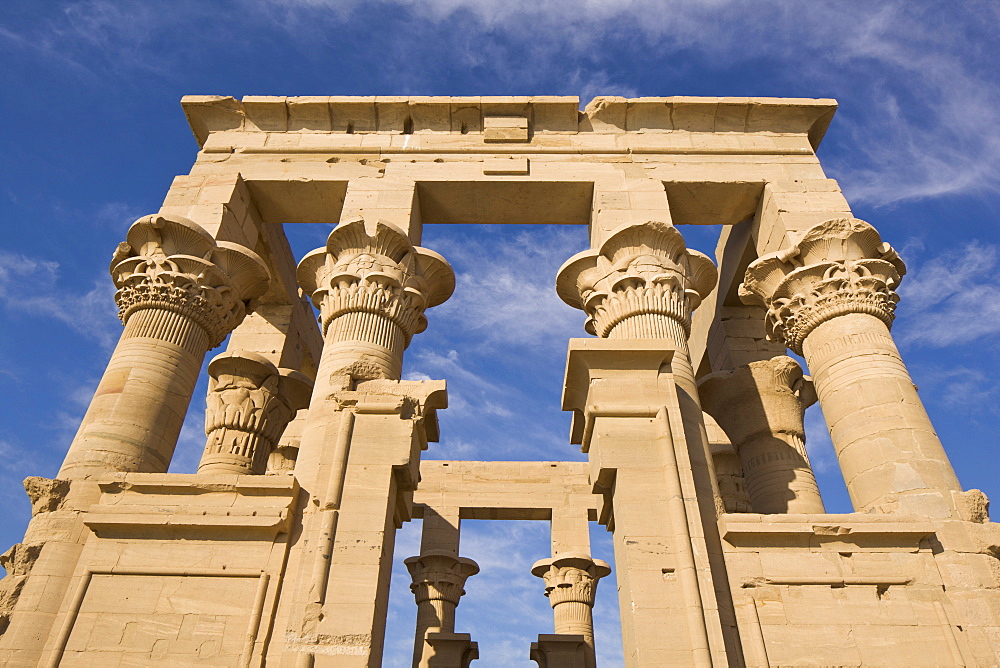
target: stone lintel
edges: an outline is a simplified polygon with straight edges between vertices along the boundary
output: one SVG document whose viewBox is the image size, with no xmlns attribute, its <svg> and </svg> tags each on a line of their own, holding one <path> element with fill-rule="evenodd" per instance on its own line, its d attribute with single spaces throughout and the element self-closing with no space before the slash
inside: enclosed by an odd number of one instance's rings
<svg viewBox="0 0 1000 668">
<path fill-rule="evenodd" d="M 292 517 L 291 507 L 298 495 L 298 482 L 291 476 L 168 474 L 128 473 L 103 478 L 97 483 L 103 493 L 98 502 L 91 506 L 82 519 L 85 524 L 99 534 L 134 534 L 138 531 L 182 530 L 235 531 L 267 531 L 276 533 L 287 529 Z"/>
<path fill-rule="evenodd" d="M 420 463 L 420 482 L 414 494 L 414 518 L 425 517 L 427 509 L 458 508 L 460 519 L 528 520 L 551 520 L 555 511 L 566 509 L 582 512 L 592 520 L 596 520 L 598 496 L 592 495 L 587 462 L 505 462 L 439 461 L 425 460 Z"/>
<path fill-rule="evenodd" d="M 241 101 L 228 96 L 188 95 L 180 101 L 199 145 L 203 147 L 211 133 L 228 131 L 261 132 L 424 134 L 445 133 L 474 136 L 468 139 L 482 145 L 487 118 L 521 117 L 527 120 L 529 134 L 559 133 L 563 134 L 592 133 L 600 134 L 681 132 L 702 133 L 770 133 L 806 135 L 814 151 L 819 144 L 837 108 L 836 100 L 795 98 L 647 97 L 643 98 L 599 97 L 591 101 L 583 112 L 579 112 L 579 99 L 574 96 L 497 97 L 372 97 L 322 96 L 308 97 L 246 96 Z"/>
</svg>

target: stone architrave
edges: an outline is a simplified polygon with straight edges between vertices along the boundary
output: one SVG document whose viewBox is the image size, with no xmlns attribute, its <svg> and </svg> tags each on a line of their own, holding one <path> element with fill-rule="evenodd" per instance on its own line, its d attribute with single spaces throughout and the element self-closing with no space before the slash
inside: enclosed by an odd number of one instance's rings
<svg viewBox="0 0 1000 668">
<path fill-rule="evenodd" d="M 247 314 L 252 300 L 266 292 L 270 275 L 262 259 L 247 248 L 216 239 L 197 224 L 178 215 L 151 215 L 136 220 L 115 252 L 110 268 L 117 290 L 115 297 L 124 331 L 57 477 L 67 479 L 90 478 L 112 472 L 166 472 L 206 351 L 219 345 Z"/>
<path fill-rule="evenodd" d="M 728 434 L 739 456 L 754 513 L 821 513 L 825 511 L 805 447 L 804 409 L 815 401 L 812 384 L 796 361 L 785 355 L 753 362 L 729 371 L 716 372 L 699 380 L 699 391 L 703 407 Z"/>
<path fill-rule="evenodd" d="M 739 294 L 745 303 L 766 306 L 768 335 L 783 342 L 807 361 L 851 499 L 857 511 L 901 512 L 941 518 L 957 516 L 959 483 L 890 333 L 898 297 L 895 291 L 906 269 L 902 260 L 869 223 L 853 218 L 836 218 L 813 227 L 791 248 L 763 256 L 749 265 Z"/>
<path fill-rule="evenodd" d="M 545 594 L 553 609 L 555 633 L 559 635 L 574 635 L 583 636 L 588 647 L 587 666 L 594 666 L 594 649 L 593 608 L 595 602 L 598 580 L 610 574 L 611 570 L 607 563 L 581 554 L 563 554 L 555 557 L 538 561 L 531 567 L 532 574 L 543 579 L 545 586 Z"/>
<path fill-rule="evenodd" d="M 297 410 L 307 406 L 313 382 L 302 373 L 288 369 L 279 369 L 261 355 L 245 351 L 222 353 L 209 363 L 209 387 L 206 412 L 206 448 L 198 469 L 198 473 L 235 474 L 264 474 L 272 449 Z"/>
<path fill-rule="evenodd" d="M 468 577 L 479 573 L 479 567 L 473 560 L 455 556 L 444 550 L 436 550 L 403 560 L 412 578 L 411 590 L 414 594 L 417 607 L 417 616 L 413 662 L 414 667 L 427 665 L 428 654 L 425 645 L 429 633 L 444 634 L 455 634 L 455 611 L 461 597 L 465 594 L 464 587 Z"/>
</svg>

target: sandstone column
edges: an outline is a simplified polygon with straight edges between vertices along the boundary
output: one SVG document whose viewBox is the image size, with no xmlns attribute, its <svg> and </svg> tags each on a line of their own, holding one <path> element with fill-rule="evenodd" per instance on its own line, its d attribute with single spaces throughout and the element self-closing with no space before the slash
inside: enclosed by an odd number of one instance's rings
<svg viewBox="0 0 1000 668">
<path fill-rule="evenodd" d="M 543 579 L 545 584 L 545 593 L 553 609 L 556 635 L 582 635 L 588 648 L 587 666 L 595 666 L 594 647 L 593 612 L 598 580 L 610 574 L 611 569 L 605 562 L 591 558 L 586 555 L 565 553 L 556 557 L 538 561 L 531 567 L 532 574 Z"/>
<path fill-rule="evenodd" d="M 134 222 L 112 259 L 111 272 L 118 290 L 115 297 L 125 329 L 59 473 L 58 478 L 89 478 L 116 471 L 166 472 L 206 351 L 219 345 L 247 313 L 249 301 L 265 292 L 270 278 L 262 260 L 250 250 L 225 241 L 216 242 L 202 227 L 180 216 L 151 215 Z"/>
<path fill-rule="evenodd" d="M 263 356 L 247 351 L 222 353 L 209 363 L 209 389 L 207 398 L 206 423 L 207 444 L 197 473 L 238 474 L 264 474 L 271 451 L 297 410 L 307 406 L 313 383 L 307 376 L 294 370 L 278 369 Z"/>
<path fill-rule="evenodd" d="M 713 373 L 701 379 L 699 389 L 703 407 L 728 434 L 740 458 L 753 510 L 758 513 L 825 513 L 817 484 L 806 453 L 803 420 L 805 408 L 815 401 L 810 381 L 804 377 L 800 366 L 791 357 L 779 356 L 767 360 L 752 362 L 732 370 Z"/>
<path fill-rule="evenodd" d="M 444 382 L 399 381 L 403 352 L 413 335 L 426 329 L 425 309 L 443 303 L 454 291 L 454 273 L 446 261 L 433 251 L 412 245 L 404 232 L 381 221 L 367 228 L 364 219 L 353 218 L 335 227 L 325 247 L 308 254 L 298 265 L 298 282 L 319 310 L 324 345 L 294 472 L 309 502 L 304 511 L 303 536 L 307 549 L 302 551 L 295 611 L 291 612 L 289 644 L 298 646 L 299 665 L 373 665 L 381 654 L 395 528 L 409 517 L 406 493 L 415 486 L 421 443 L 426 447 L 428 425 L 434 410 L 445 406 Z"/>
<path fill-rule="evenodd" d="M 473 560 L 455 556 L 444 550 L 436 550 L 403 560 L 412 578 L 411 590 L 416 598 L 417 612 L 413 667 L 426 666 L 428 662 L 424 646 L 428 633 L 455 634 L 455 611 L 461 596 L 465 594 L 464 587 L 467 578 L 479 572 L 479 567 Z"/>
<path fill-rule="evenodd" d="M 956 516 L 955 494 L 962 490 L 889 332 L 898 298 L 895 291 L 906 268 L 895 252 L 867 222 L 851 218 L 837 218 L 809 229 L 794 247 L 759 258 L 749 266 L 740 293 L 745 302 L 766 306 L 769 334 L 806 358 L 851 498 L 857 511 L 900 512 L 935 517 Z"/>
<path fill-rule="evenodd" d="M 567 303 L 587 313 L 586 331 L 603 338 L 600 355 L 615 355 L 615 359 L 595 363 L 612 365 L 617 373 L 595 379 L 587 386 L 569 386 L 585 379 L 573 380 L 573 342 L 568 365 L 566 393 L 587 395 L 582 405 L 563 406 L 582 412 L 574 422 L 586 424 L 579 439 L 589 451 L 594 477 L 614 476 L 613 522 L 624 635 L 633 648 L 627 666 L 652 665 L 650 658 L 671 650 L 693 665 L 708 665 L 714 660 L 723 661 L 733 642 L 734 616 L 717 525 L 717 515 L 723 511 L 687 345 L 692 312 L 716 284 L 717 269 L 704 254 L 687 249 L 680 231 L 665 221 L 624 224 L 607 235 L 598 248 L 577 254 L 561 267 L 556 280 L 557 293 Z M 662 611 L 631 605 L 647 591 L 658 591 L 667 588 L 676 599 L 661 604 L 681 607 L 671 622 L 687 625 L 688 647 L 644 631 Z M 657 380 L 648 387 L 642 386 L 650 371 L 641 366 L 651 361 L 634 346 L 663 341 Z M 663 557 L 651 557 L 668 544 L 676 578 L 664 579 Z M 673 432 L 661 426 L 674 420 Z M 623 384 L 614 394 L 607 388 Z M 653 496 L 664 505 L 654 506 Z"/>
</svg>

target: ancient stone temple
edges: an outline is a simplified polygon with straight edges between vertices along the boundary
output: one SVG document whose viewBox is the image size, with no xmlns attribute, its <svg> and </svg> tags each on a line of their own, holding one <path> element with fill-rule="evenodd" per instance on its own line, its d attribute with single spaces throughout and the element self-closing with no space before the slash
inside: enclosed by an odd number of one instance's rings
<svg viewBox="0 0 1000 668">
<path fill-rule="evenodd" d="M 189 174 L 176 177 L 160 210 L 134 222 L 113 254 L 110 269 L 124 330 L 58 475 L 24 482 L 34 510 L 25 538 L 1 557 L 8 574 L 0 583 L 0 663 L 6 666 L 379 666 L 381 661 L 395 532 L 405 521 L 423 520 L 420 551 L 405 560 L 417 609 L 413 666 L 460 668 L 477 659 L 477 639 L 462 631 L 462 588 L 481 568 L 459 550 L 462 519 L 538 520 L 551 527 L 551 554 L 530 569 L 554 619 L 519 656 L 549 668 L 595 666 L 593 611 L 597 586 L 618 592 L 626 666 L 997 665 L 1000 661 L 1000 530 L 989 522 L 984 494 L 961 488 L 890 333 L 906 264 L 870 223 L 854 218 L 836 183 L 826 177 L 815 152 L 836 109 L 833 100 L 750 98 L 596 98 L 581 113 L 575 97 L 192 97 L 182 103 L 201 150 Z M 446 380 L 402 381 L 403 355 L 456 285 L 448 259 L 420 245 L 422 224 L 586 224 L 591 248 L 567 257 L 552 289 L 580 313 L 583 338 L 569 339 L 562 408 L 573 413 L 569 440 L 587 454 L 588 462 L 423 461 L 420 454 L 439 438 L 438 413 L 448 407 Z M 819 401 L 856 512 L 827 514 L 805 449 L 803 410 Z M 197 473 L 166 473 L 190 401 L 207 403 L 205 450 Z M 302 258 L 292 257 L 283 224 L 328 223 L 327 243 Z M 685 225 L 724 225 L 714 260 L 685 246 Z M 592 557 L 588 531 L 597 522 L 614 534 L 614 567 Z M 228 341 L 208 364 L 209 396 L 191 397 L 207 353 Z"/>
</svg>

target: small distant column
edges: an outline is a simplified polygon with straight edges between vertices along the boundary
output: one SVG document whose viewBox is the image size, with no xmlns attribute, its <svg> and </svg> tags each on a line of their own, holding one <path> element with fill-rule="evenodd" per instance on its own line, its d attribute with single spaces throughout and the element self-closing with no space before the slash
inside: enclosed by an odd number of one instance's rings
<svg viewBox="0 0 1000 668">
<path fill-rule="evenodd" d="M 470 656 L 470 649 L 474 650 L 468 634 L 455 634 L 455 611 L 461 597 L 465 594 L 464 586 L 467 579 L 479 572 L 479 567 L 473 560 L 456 556 L 445 550 L 436 550 L 414 557 L 406 558 L 404 562 L 412 578 L 411 590 L 414 594 L 417 606 L 417 617 L 413 667 L 466 668 L 474 656 Z M 448 646 L 450 658 L 429 656 L 425 649 L 429 634 Z"/>
<path fill-rule="evenodd" d="M 805 447 L 805 438 L 803 421 L 805 408 L 815 401 L 810 381 L 805 377 L 799 364 L 789 356 L 779 356 L 767 360 L 752 362 L 732 370 L 713 373 L 701 379 L 699 389 L 703 407 L 727 433 L 739 455 L 753 511 L 759 513 L 825 513 L 824 507 Z"/>
<path fill-rule="evenodd" d="M 545 584 L 545 594 L 553 609 L 555 634 L 583 636 L 588 649 L 586 666 L 595 666 L 594 649 L 593 608 L 595 601 L 598 580 L 610 574 L 611 570 L 607 563 L 585 555 L 565 554 L 536 562 L 531 569 L 532 574 L 543 579 Z"/>
<path fill-rule="evenodd" d="M 224 352 L 209 363 L 209 386 L 206 411 L 206 447 L 197 473 L 234 474 L 264 474 L 272 450 L 287 425 L 298 410 L 308 405 L 313 382 L 307 376 L 294 370 L 278 369 L 263 356 L 248 351 Z"/>
<path fill-rule="evenodd" d="M 749 265 L 740 293 L 745 302 L 766 306 L 769 335 L 785 342 L 790 349 L 806 358 L 852 501 L 858 512 L 899 512 L 941 518 L 958 516 L 956 493 L 962 490 L 889 331 L 898 299 L 895 291 L 906 269 L 901 259 L 870 224 L 854 218 L 837 218 L 809 229 L 794 247 L 761 257 Z"/>
<path fill-rule="evenodd" d="M 115 298 L 125 329 L 57 477 L 64 479 L 90 478 L 113 472 L 163 472 L 167 471 L 206 351 L 219 345 L 244 318 L 250 301 L 266 292 L 270 277 L 264 262 L 249 249 L 222 241 L 218 242 L 196 223 L 179 216 L 150 215 L 135 221 L 116 251 L 110 268 L 117 290 Z"/>
</svg>

